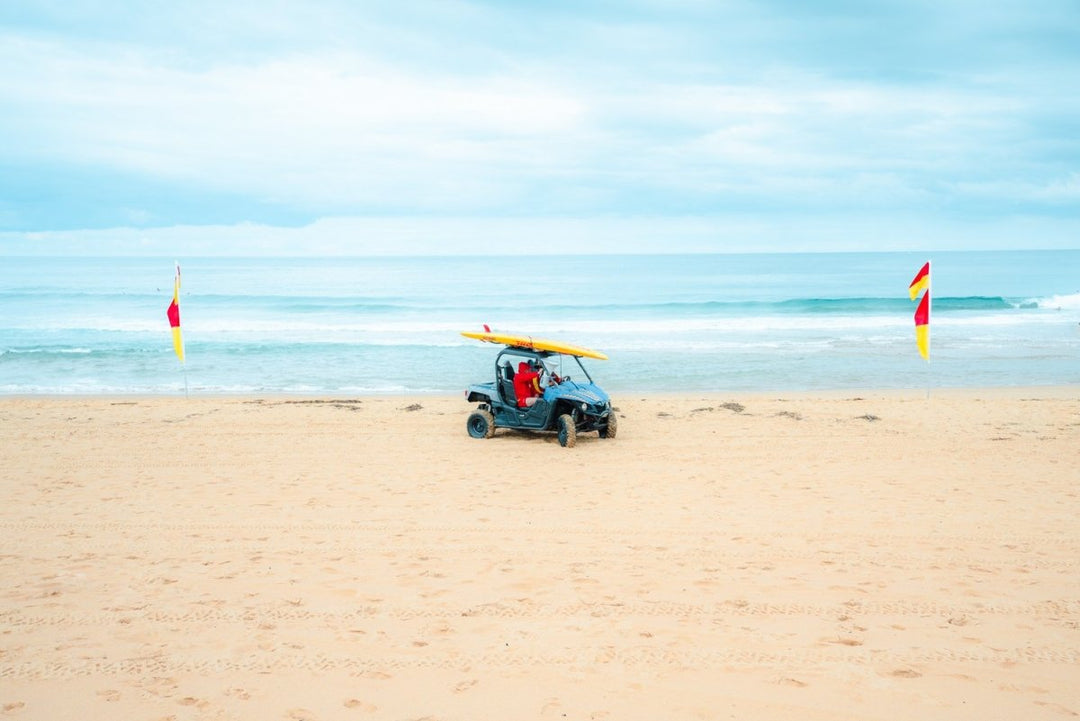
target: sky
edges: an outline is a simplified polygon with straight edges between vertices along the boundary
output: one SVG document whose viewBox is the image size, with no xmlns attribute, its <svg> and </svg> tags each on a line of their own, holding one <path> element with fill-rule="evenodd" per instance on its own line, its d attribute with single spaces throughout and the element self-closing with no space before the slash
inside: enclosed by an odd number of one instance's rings
<svg viewBox="0 0 1080 721">
<path fill-rule="evenodd" d="M 1080 4 L 1072 0 L 820 0 L 463 1 L 201 0 L 27 0 L 0 3 L 0 254 L 156 255 L 699 252 L 1080 248 Z"/>
</svg>

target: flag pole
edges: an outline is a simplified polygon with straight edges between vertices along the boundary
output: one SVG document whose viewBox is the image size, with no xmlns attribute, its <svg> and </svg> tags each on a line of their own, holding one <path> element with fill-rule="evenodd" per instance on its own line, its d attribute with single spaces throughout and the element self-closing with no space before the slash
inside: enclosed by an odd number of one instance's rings
<svg viewBox="0 0 1080 721">
<path fill-rule="evenodd" d="M 185 397 L 190 399 L 188 378 L 186 368 L 186 356 L 183 335 L 181 329 L 179 303 L 179 295 L 181 283 L 180 267 L 178 261 L 174 261 L 175 266 L 174 291 L 172 301 L 166 313 L 172 332 L 174 350 L 181 364 L 185 385 Z"/>
<path fill-rule="evenodd" d="M 188 376 L 186 366 L 186 341 L 181 333 L 181 341 L 182 353 L 181 362 L 185 385 L 185 399 L 190 400 Z M 179 265 L 177 260 L 176 266 L 178 276 L 179 274 Z"/>
<path fill-rule="evenodd" d="M 186 343 L 181 332 L 180 338 L 181 350 L 181 363 L 185 385 L 185 399 L 190 400 L 188 376 L 186 366 Z M 179 278 L 180 272 L 178 261 L 175 261 L 177 277 Z"/>
<path fill-rule="evenodd" d="M 932 378 L 929 365 L 930 361 L 932 284 L 931 262 L 929 258 L 919 270 L 915 277 L 909 285 L 909 295 L 912 301 L 916 300 L 921 292 L 922 296 L 918 303 L 914 316 L 916 336 L 916 341 L 920 355 L 927 361 L 928 365 L 926 373 L 927 396 L 929 400 Z"/>
<path fill-rule="evenodd" d="M 930 322 L 933 317 L 932 309 L 933 301 L 933 282 L 932 259 L 928 258 L 927 262 L 928 272 L 928 276 L 927 293 L 928 297 L 927 312 L 928 325 L 927 340 L 927 388 L 926 399 L 930 400 L 932 380 L 931 350 L 933 331 Z"/>
</svg>

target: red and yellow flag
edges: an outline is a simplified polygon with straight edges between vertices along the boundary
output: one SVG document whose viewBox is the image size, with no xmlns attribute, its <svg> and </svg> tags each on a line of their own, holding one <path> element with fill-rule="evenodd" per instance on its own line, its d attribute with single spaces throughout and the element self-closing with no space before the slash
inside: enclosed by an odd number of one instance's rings
<svg viewBox="0 0 1080 721">
<path fill-rule="evenodd" d="M 929 287 L 930 277 L 930 265 L 929 260 L 919 271 L 909 286 L 909 294 L 911 300 L 915 300 L 918 294 Z"/>
<path fill-rule="evenodd" d="M 929 347 L 930 343 L 929 328 L 930 306 L 930 293 L 928 290 L 923 296 L 915 312 L 914 318 L 917 344 L 920 354 L 924 359 L 929 360 Z"/>
<path fill-rule="evenodd" d="M 178 297 L 181 281 L 179 264 L 176 264 L 176 271 L 174 283 L 174 293 L 172 301 L 167 310 L 167 315 L 171 328 L 173 339 L 174 349 L 181 363 L 184 363 L 184 348 L 180 325 L 179 302 Z"/>
<path fill-rule="evenodd" d="M 919 271 L 909 286 L 909 293 L 912 300 L 916 298 L 920 292 L 925 291 L 914 314 L 917 346 L 920 354 L 924 359 L 929 360 L 930 334 L 929 326 L 931 301 L 930 296 L 930 262 L 928 261 Z"/>
</svg>

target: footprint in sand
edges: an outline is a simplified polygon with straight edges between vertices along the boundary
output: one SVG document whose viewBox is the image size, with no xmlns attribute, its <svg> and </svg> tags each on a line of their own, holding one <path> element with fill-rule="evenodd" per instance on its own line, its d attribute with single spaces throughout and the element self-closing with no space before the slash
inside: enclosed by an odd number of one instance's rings
<svg viewBox="0 0 1080 721">
<path fill-rule="evenodd" d="M 549 698 L 541 710 L 541 716 L 552 716 L 561 713 L 562 704 L 560 700 L 556 698 Z"/>
<path fill-rule="evenodd" d="M 479 683 L 478 679 L 470 679 L 472 680 L 463 681 L 457 684 L 453 687 L 453 691 L 456 695 L 462 693 L 474 687 Z"/>
<path fill-rule="evenodd" d="M 863 642 L 857 639 L 846 637 L 842 637 L 840 638 L 829 638 L 823 639 L 823 642 L 827 644 L 835 644 L 852 647 L 863 646 Z"/>
</svg>

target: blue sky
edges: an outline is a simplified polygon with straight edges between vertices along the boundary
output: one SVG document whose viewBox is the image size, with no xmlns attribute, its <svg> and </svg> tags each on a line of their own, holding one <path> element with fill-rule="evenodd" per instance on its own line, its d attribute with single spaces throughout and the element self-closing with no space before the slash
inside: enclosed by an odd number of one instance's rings
<svg viewBox="0 0 1080 721">
<path fill-rule="evenodd" d="M 1073 0 L 984 3 L 964 0 L 699 2 L 692 0 L 609 2 L 342 2 L 30 0 L 0 5 L 0 253 L 343 253 L 880 250 L 1080 247 L 1080 9 Z"/>
</svg>

